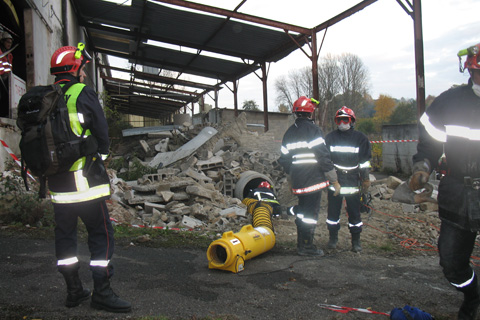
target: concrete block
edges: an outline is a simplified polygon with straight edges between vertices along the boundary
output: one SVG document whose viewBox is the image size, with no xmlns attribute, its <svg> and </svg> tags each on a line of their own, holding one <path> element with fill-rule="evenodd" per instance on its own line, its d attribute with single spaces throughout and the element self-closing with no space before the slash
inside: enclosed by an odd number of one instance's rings
<svg viewBox="0 0 480 320">
<path fill-rule="evenodd" d="M 208 177 L 202 172 L 198 172 L 192 169 L 193 168 L 188 168 L 185 172 L 184 170 L 185 175 L 186 175 L 198 181 L 200 181 L 207 182 L 207 183 L 212 181 L 212 179 Z"/>
<path fill-rule="evenodd" d="M 155 151 L 160 152 L 167 152 L 168 150 L 169 138 L 164 138 L 166 139 L 162 139 L 159 143 L 155 145 Z"/>
<path fill-rule="evenodd" d="M 220 212 L 220 216 L 225 216 L 229 215 L 233 213 L 237 216 L 241 216 L 245 217 L 247 213 L 246 209 L 237 206 L 233 206 L 222 210 Z"/>
<path fill-rule="evenodd" d="M 221 157 L 216 156 L 214 157 L 209 158 L 209 160 L 199 160 L 196 164 L 198 170 L 206 170 L 214 168 L 219 168 L 223 167 L 224 163 L 223 162 L 223 158 Z"/>
<path fill-rule="evenodd" d="M 395 189 L 403 182 L 402 180 L 398 178 L 393 176 L 389 176 L 387 179 L 387 187 L 391 189 Z"/>
<path fill-rule="evenodd" d="M 227 219 L 225 218 L 220 218 L 215 221 L 215 226 L 220 228 L 224 228 L 229 223 Z"/>
<path fill-rule="evenodd" d="M 181 222 L 184 227 L 187 227 L 193 229 L 195 228 L 204 226 L 204 223 L 198 219 L 187 216 L 183 216 L 182 220 Z"/>
<path fill-rule="evenodd" d="M 144 205 L 144 209 L 146 213 L 152 213 L 153 211 L 153 209 L 160 211 L 161 211 L 165 210 L 166 206 L 162 204 L 149 202 L 145 202 Z"/>
<path fill-rule="evenodd" d="M 184 201 L 189 199 L 189 195 L 185 192 L 175 192 L 173 195 L 172 200 L 175 201 Z"/>
<path fill-rule="evenodd" d="M 150 154 L 151 153 L 151 149 L 148 144 L 145 140 L 140 140 L 139 142 L 141 146 L 145 152 L 146 154 Z"/>
<path fill-rule="evenodd" d="M 173 192 L 169 191 L 161 191 L 159 192 L 160 194 L 163 198 L 165 202 L 169 202 L 172 198 L 174 194 Z"/>
<path fill-rule="evenodd" d="M 203 187 L 190 185 L 191 186 L 187 186 L 186 191 L 189 194 L 206 198 L 210 200 L 212 200 L 213 196 L 212 191 L 209 190 Z"/>
<path fill-rule="evenodd" d="M 147 137 L 150 139 L 167 138 L 171 138 L 173 136 L 171 132 L 169 131 L 162 131 L 158 132 L 151 132 L 147 134 Z"/>
<path fill-rule="evenodd" d="M 134 198 L 134 190 L 130 190 L 132 189 L 128 190 L 125 190 L 124 193 L 124 199 L 128 201 L 129 200 Z"/>
</svg>

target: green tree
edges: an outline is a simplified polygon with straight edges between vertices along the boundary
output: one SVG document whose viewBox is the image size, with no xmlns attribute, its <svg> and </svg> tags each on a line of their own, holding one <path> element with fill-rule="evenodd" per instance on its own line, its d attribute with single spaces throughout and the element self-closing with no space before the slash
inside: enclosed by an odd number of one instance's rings
<svg viewBox="0 0 480 320">
<path fill-rule="evenodd" d="M 258 104 L 254 101 L 256 100 L 245 100 L 243 103 L 243 109 L 247 111 L 260 111 Z"/>
<path fill-rule="evenodd" d="M 388 124 L 415 124 L 417 121 L 417 109 L 415 100 L 412 99 L 408 101 L 402 99 L 399 104 L 395 109 L 391 115 Z"/>
<path fill-rule="evenodd" d="M 371 118 L 365 118 L 363 119 L 358 119 L 356 122 L 355 129 L 363 133 L 368 136 L 374 133 L 376 133 L 375 123 L 373 119 Z"/>
</svg>

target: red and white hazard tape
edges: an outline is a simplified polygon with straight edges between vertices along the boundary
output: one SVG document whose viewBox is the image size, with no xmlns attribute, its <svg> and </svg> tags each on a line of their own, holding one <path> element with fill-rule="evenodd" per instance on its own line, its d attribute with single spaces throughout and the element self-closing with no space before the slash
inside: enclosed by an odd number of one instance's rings
<svg viewBox="0 0 480 320">
<path fill-rule="evenodd" d="M 370 141 L 370 143 L 388 143 L 405 142 L 418 142 L 418 140 L 385 140 L 383 141 Z"/>
<path fill-rule="evenodd" d="M 20 161 L 17 157 L 12 151 L 9 147 L 5 142 L 6 141 L 0 140 L 1 143 L 6 150 L 14 160 L 21 168 L 22 166 Z M 27 172 L 28 175 L 31 179 L 35 181 L 35 178 L 29 173 L 31 172 Z"/>
<path fill-rule="evenodd" d="M 351 311 L 355 311 L 365 313 L 374 314 L 378 314 L 388 316 L 390 316 L 390 314 L 386 313 L 363 308 L 356 308 L 339 306 L 335 305 L 323 304 L 318 304 L 319 307 L 333 311 L 341 313 L 347 313 Z"/>
</svg>

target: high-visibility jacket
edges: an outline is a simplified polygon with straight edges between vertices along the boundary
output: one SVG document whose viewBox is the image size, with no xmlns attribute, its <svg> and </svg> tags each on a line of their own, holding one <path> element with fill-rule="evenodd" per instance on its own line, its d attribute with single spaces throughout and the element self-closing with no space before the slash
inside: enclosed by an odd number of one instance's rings
<svg viewBox="0 0 480 320">
<path fill-rule="evenodd" d="M 430 172 L 436 165 L 444 152 L 446 158 L 447 174 L 440 181 L 438 192 L 438 206 L 446 210 L 440 211 L 440 218 L 451 222 L 463 228 L 468 229 L 468 220 L 465 216 L 464 189 L 464 177 L 480 178 L 480 99 L 472 89 L 472 80 L 470 79 L 468 84 L 449 89 L 437 97 L 421 117 L 419 123 L 419 142 L 417 146 L 417 153 L 413 157 L 414 164 L 428 158 L 430 165 Z"/>
<path fill-rule="evenodd" d="M 76 83 L 67 90 L 65 95 L 72 131 L 79 136 L 83 133 L 86 136 L 92 135 L 97 139 L 98 145 L 98 152 L 104 159 L 108 154 L 109 143 L 108 132 L 108 126 L 103 111 L 96 94 L 93 89 L 80 83 Z M 77 203 L 107 198 L 110 194 L 110 188 L 108 176 L 101 160 L 96 163 L 100 168 L 103 173 L 101 178 L 84 177 L 83 171 L 86 159 L 83 156 L 74 163 L 69 172 L 62 173 L 48 177 L 48 184 L 50 191 L 52 202 L 60 204 Z M 68 81 L 77 81 L 73 76 L 67 75 L 62 75 L 56 83 L 64 84 Z"/>
<path fill-rule="evenodd" d="M 282 141 L 281 154 L 279 161 L 286 173 L 290 175 L 292 184 L 292 192 L 297 195 L 307 194 L 320 191 L 330 184 L 326 177 L 325 173 L 333 170 L 334 167 L 324 140 L 322 131 L 311 119 L 303 118 L 297 118 L 294 124 L 285 133 Z"/>
<path fill-rule="evenodd" d="M 0 59 L 0 76 L 4 76 L 3 75 L 11 72 L 12 70 L 13 57 L 12 53 L 10 53 L 5 56 L 1 58 Z M 0 55 L 4 53 L 2 51 L 0 48 Z"/>
<path fill-rule="evenodd" d="M 360 181 L 369 179 L 371 152 L 370 142 L 364 134 L 351 128 L 349 130 L 343 131 L 337 129 L 329 133 L 325 138 L 326 145 L 330 152 L 331 161 L 333 161 L 341 188 L 340 194 L 353 194 L 359 192 Z"/>
</svg>

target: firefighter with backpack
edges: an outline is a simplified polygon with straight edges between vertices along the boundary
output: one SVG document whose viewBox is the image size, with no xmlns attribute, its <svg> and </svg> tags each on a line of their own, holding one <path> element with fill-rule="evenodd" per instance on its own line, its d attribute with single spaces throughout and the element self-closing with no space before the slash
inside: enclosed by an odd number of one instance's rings
<svg viewBox="0 0 480 320">
<path fill-rule="evenodd" d="M 48 176 L 47 181 L 54 210 L 56 226 L 55 231 L 55 247 L 58 271 L 63 275 L 67 288 L 66 307 L 74 307 L 91 297 L 91 307 L 112 312 L 131 312 L 131 304 L 119 298 L 110 288 L 110 280 L 114 271 L 111 261 L 114 250 L 114 232 L 105 200 L 110 196 L 109 180 L 103 161 L 109 153 L 108 125 L 95 90 L 83 84 L 86 76 L 84 67 L 92 59 L 84 49 L 84 44 L 80 43 L 78 47 L 67 46 L 56 49 L 51 58 L 51 74 L 55 76 L 55 83 L 63 87 L 69 86 L 64 96 L 67 106 L 72 130 L 78 135 L 94 136 L 98 145 L 97 153 L 88 157 L 81 157 L 75 161 L 68 171 Z M 88 241 L 90 253 L 90 264 L 94 285 L 93 293 L 83 287 L 78 274 L 79 266 L 77 247 L 77 227 L 78 217 L 82 220 L 88 232 Z"/>
</svg>

